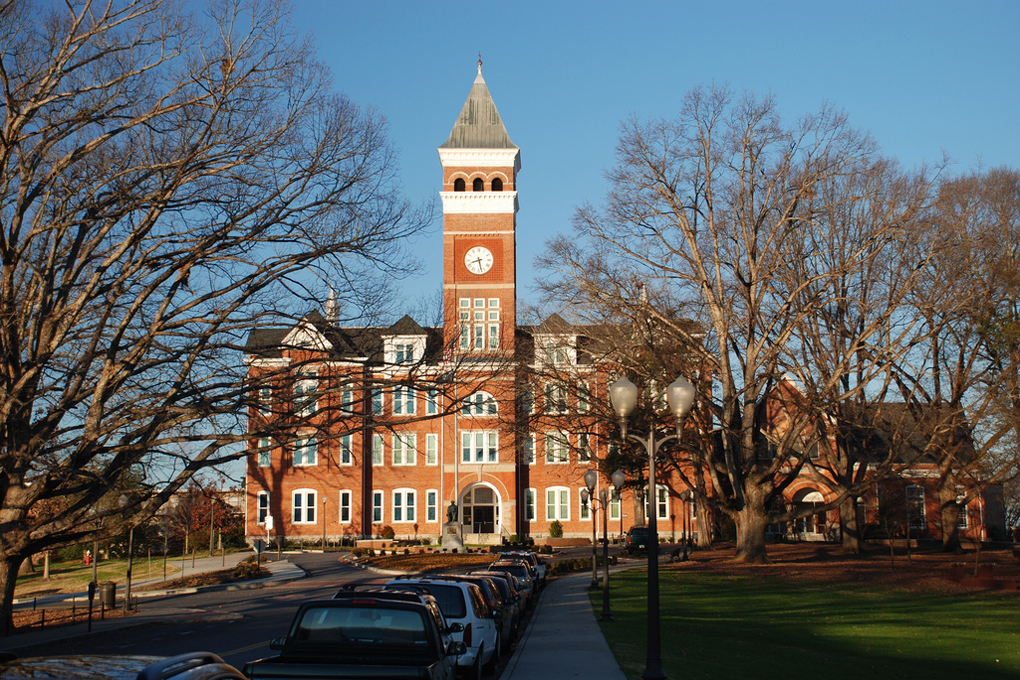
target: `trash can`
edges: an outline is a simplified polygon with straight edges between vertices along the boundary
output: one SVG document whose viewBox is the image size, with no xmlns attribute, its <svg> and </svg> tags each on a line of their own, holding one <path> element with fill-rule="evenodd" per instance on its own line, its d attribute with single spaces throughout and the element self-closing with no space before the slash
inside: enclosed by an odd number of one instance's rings
<svg viewBox="0 0 1020 680">
<path fill-rule="evenodd" d="M 115 597 L 116 583 L 111 581 L 99 583 L 99 598 L 100 602 L 105 608 L 110 609 L 115 608 Z"/>
</svg>

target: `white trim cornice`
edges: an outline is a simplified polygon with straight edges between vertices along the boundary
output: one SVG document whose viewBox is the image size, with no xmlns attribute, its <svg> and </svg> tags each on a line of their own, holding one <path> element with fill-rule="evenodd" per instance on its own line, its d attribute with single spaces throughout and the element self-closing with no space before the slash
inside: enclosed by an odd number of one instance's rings
<svg viewBox="0 0 1020 680">
<path fill-rule="evenodd" d="M 516 148 L 504 149 L 475 149 L 453 148 L 439 148 L 438 151 L 443 167 L 506 167 L 513 166 L 515 175 L 521 169 L 520 157 L 520 150 Z"/>
<path fill-rule="evenodd" d="M 517 192 L 445 192 L 440 192 L 444 214 L 465 214 L 472 213 L 481 214 L 490 213 L 511 214 L 516 213 L 518 209 Z"/>
</svg>

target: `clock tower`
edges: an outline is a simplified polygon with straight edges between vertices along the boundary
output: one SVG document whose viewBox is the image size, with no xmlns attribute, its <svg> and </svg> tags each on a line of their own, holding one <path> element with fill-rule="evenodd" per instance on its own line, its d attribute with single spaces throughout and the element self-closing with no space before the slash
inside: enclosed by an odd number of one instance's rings
<svg viewBox="0 0 1020 680">
<path fill-rule="evenodd" d="M 463 356 L 512 353 L 515 334 L 516 296 L 515 228 L 517 207 L 516 176 L 520 169 L 520 151 L 510 140 L 482 75 L 482 63 L 479 57 L 477 77 L 448 139 L 438 150 L 443 169 L 443 189 L 441 193 L 444 221 L 444 297 L 445 342 Z"/>
</svg>

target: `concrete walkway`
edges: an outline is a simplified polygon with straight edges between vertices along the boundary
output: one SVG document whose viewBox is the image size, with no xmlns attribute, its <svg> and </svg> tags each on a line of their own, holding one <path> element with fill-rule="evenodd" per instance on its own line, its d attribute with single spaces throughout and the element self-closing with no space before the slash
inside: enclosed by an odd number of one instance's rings
<svg viewBox="0 0 1020 680">
<path fill-rule="evenodd" d="M 603 635 L 589 599 L 588 588 L 591 582 L 590 571 L 566 576 L 550 581 L 540 599 L 530 625 L 519 643 L 502 676 L 507 680 L 530 680 L 534 678 L 584 678 L 588 680 L 625 680 L 625 676 L 613 656 Z"/>
</svg>

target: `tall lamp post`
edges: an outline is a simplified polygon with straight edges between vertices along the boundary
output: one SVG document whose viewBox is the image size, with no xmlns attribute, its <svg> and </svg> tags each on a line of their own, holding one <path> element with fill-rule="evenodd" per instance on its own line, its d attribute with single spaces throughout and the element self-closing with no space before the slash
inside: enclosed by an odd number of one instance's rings
<svg viewBox="0 0 1020 680">
<path fill-rule="evenodd" d="M 627 433 L 627 419 L 637 405 L 638 387 L 626 377 L 622 377 L 610 386 L 610 394 L 613 407 L 620 420 L 621 439 L 634 441 L 645 447 L 649 461 L 648 481 L 651 507 L 648 516 L 649 537 L 648 558 L 647 650 L 646 668 L 642 676 L 645 680 L 662 679 L 667 677 L 662 667 L 660 634 L 658 558 L 657 510 L 654 506 L 656 499 L 656 486 L 655 459 L 662 444 L 681 437 L 684 424 L 695 399 L 695 389 L 687 379 L 681 376 L 667 387 L 667 398 L 669 409 L 674 416 L 676 429 L 675 433 L 656 440 L 654 427 L 650 425 L 647 438 Z"/>
<path fill-rule="evenodd" d="M 609 495 L 608 489 L 603 487 L 600 491 L 598 500 L 603 518 L 603 605 L 601 617 L 601 621 L 612 621 L 613 618 L 610 607 L 609 581 L 608 540 L 608 519 Z M 590 470 L 584 474 L 584 481 L 587 488 L 581 491 L 582 499 L 590 497 L 593 504 L 596 502 L 595 487 L 598 480 L 598 475 L 594 470 Z M 620 469 L 611 475 L 611 481 L 618 495 L 621 490 L 625 481 L 625 475 Z"/>
<path fill-rule="evenodd" d="M 691 513 L 689 509 L 689 504 L 693 496 L 691 489 L 685 489 L 680 495 L 683 505 L 683 543 L 682 560 L 687 561 L 690 550 L 690 517 Z"/>
<path fill-rule="evenodd" d="M 598 473 L 590 470 L 583 475 L 587 488 L 582 488 L 580 492 L 582 507 L 589 508 L 592 520 L 592 578 L 589 588 L 593 589 L 598 586 L 597 569 L 597 535 L 595 511 L 595 507 L 596 499 L 594 495 L 594 488 Z M 589 474 L 595 478 L 589 484 Z"/>
</svg>

